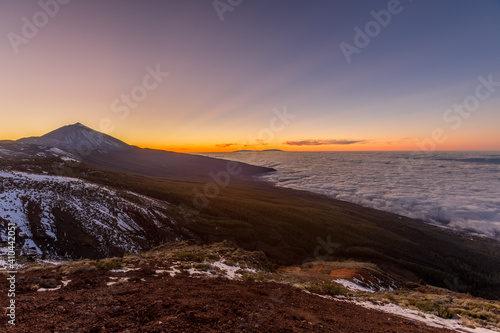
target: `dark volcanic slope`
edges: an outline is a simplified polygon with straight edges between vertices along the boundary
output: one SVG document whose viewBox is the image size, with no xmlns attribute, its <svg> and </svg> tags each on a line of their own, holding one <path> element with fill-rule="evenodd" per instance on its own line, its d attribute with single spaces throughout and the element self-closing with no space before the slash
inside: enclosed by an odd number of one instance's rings
<svg viewBox="0 0 500 333">
<path fill-rule="evenodd" d="M 201 156 L 149 149 L 143 149 L 135 147 L 125 151 L 102 152 L 95 150 L 83 157 L 83 162 L 98 167 L 116 171 L 139 174 L 147 176 L 181 178 L 210 178 L 211 173 L 216 174 L 221 171 L 227 171 L 233 164 L 235 170 L 241 170 L 234 176 L 239 177 L 244 177 L 274 171 L 273 169 L 218 159 Z"/>
</svg>

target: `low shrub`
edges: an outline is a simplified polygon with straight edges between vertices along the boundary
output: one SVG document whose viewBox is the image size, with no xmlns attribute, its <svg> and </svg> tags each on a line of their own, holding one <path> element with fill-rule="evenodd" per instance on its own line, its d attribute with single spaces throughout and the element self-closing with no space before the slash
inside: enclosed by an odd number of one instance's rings
<svg viewBox="0 0 500 333">
<path fill-rule="evenodd" d="M 119 269 L 123 268 L 123 264 L 121 261 L 114 259 L 105 259 L 100 261 L 99 261 L 96 266 L 97 269 L 100 270 L 108 270 Z"/>
</svg>

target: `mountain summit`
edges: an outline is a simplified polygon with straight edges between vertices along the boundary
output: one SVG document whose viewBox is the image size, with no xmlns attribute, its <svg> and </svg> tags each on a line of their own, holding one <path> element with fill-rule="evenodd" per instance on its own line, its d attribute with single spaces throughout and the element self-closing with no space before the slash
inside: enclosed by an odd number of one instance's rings
<svg viewBox="0 0 500 333">
<path fill-rule="evenodd" d="M 113 137 L 94 130 L 80 123 L 76 123 L 76 124 L 64 126 L 46 134 L 40 137 L 35 137 L 25 138 L 17 141 L 24 143 L 35 144 L 50 147 L 80 151 L 99 150 L 112 151 L 129 149 L 131 146 Z"/>
</svg>

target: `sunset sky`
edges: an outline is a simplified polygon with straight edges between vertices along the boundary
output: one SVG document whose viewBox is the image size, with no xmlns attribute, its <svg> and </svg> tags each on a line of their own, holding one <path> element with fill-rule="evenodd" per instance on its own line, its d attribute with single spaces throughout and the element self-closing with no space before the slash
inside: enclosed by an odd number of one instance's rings
<svg viewBox="0 0 500 333">
<path fill-rule="evenodd" d="M 230 151 L 240 149 L 329 150 L 413 150 L 424 149 L 451 150 L 500 150 L 500 2 L 496 0 L 415 0 L 367 1 L 229 0 L 211 1 L 56 0 L 24 1 L 10 0 L 0 2 L 0 116 L 0 140 L 42 135 L 64 125 L 79 122 L 135 145 L 184 152 Z M 289 114 L 281 120 L 276 114 Z"/>
</svg>

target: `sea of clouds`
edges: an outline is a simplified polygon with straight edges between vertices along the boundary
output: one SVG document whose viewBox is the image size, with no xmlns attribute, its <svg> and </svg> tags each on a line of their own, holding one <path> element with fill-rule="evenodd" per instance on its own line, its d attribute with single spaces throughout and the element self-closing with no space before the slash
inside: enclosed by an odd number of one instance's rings
<svg viewBox="0 0 500 333">
<path fill-rule="evenodd" d="M 418 219 L 456 229 L 460 229 L 494 238 L 500 239 L 500 153 L 490 152 L 435 152 L 431 153 L 391 152 L 261 152 L 257 153 L 214 153 L 205 155 L 276 168 L 277 172 L 263 177 L 279 186 L 325 194 L 334 198 Z"/>
</svg>

